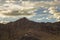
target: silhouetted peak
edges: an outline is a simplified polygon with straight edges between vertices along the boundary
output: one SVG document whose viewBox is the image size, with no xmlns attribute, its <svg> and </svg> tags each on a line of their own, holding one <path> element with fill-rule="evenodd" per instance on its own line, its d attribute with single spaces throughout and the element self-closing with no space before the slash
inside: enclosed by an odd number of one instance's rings
<svg viewBox="0 0 60 40">
<path fill-rule="evenodd" d="M 29 20 L 25 17 L 23 18 L 19 19 L 21 20 Z"/>
<path fill-rule="evenodd" d="M 24 17 L 25 18 L 22 18 L 16 21 L 17 22 L 28 22 L 29 20 L 28 19 Z"/>
</svg>

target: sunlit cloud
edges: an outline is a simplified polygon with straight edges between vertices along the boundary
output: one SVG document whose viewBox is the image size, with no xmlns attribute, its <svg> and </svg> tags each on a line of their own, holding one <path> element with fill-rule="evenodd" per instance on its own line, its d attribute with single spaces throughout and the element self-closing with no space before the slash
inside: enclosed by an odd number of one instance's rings
<svg viewBox="0 0 60 40">
<path fill-rule="evenodd" d="M 5 2 L 2 4 L 2 3 L 0 3 L 1 5 L 0 5 L 0 16 L 2 18 L 1 20 L 5 18 L 5 20 L 12 21 L 12 19 L 17 19 L 18 18 L 18 19 L 24 17 L 31 19 L 34 21 L 33 18 L 35 17 L 36 20 L 35 21 L 40 21 L 41 22 L 42 20 L 44 20 L 44 19 L 48 21 L 51 21 L 52 19 L 55 19 L 56 21 L 59 21 L 60 20 L 60 12 L 58 12 L 58 9 L 57 9 L 58 7 L 57 6 L 60 6 L 60 1 L 59 0 L 49 0 L 47 1 L 47 0 L 41 0 L 41 1 L 38 1 L 37 0 L 35 1 L 35 0 L 30 0 L 30 1 L 22 1 L 23 0 L 15 1 L 15 0 L 5 0 Z M 38 9 L 42 9 L 38 11 Z M 36 11 L 38 11 L 37 14 Z M 9 17 L 11 20 L 9 20 Z M 3 21 L 0 22 L 3 23 Z M 37 17 L 39 18 L 37 19 Z M 1 2 L 2 0 L 0 2 Z M 18 3 L 18 4 L 17 4 Z M 39 11 L 40 11 L 40 12 Z M 39 13 L 38 12 L 39 12 Z M 6 22 L 6 21 L 5 22 Z"/>
<path fill-rule="evenodd" d="M 49 12 L 54 15 L 52 16 L 54 17 L 59 20 L 60 20 L 60 12 L 57 11 L 56 7 L 50 7 L 49 9 L 50 11 Z"/>
<path fill-rule="evenodd" d="M 42 11 L 45 13 L 47 13 L 47 10 Z"/>
<path fill-rule="evenodd" d="M 20 5 L 12 4 L 8 3 L 10 4 L 4 4 L 1 8 L 1 12 L 0 13 L 7 16 L 13 15 L 11 16 L 20 15 L 26 15 L 24 16 L 29 15 L 33 15 L 34 13 L 34 9 L 35 9 L 32 4 L 30 6 L 26 3 L 29 3 L 30 4 L 29 2 L 25 3 L 23 2 L 22 6 Z M 28 7 L 28 8 L 27 9 L 27 7 Z"/>
</svg>

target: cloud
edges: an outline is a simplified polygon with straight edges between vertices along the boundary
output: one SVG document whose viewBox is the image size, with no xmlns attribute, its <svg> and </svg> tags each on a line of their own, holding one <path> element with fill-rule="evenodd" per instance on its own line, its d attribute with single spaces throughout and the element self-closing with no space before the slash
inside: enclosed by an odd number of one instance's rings
<svg viewBox="0 0 60 40">
<path fill-rule="evenodd" d="M 60 20 L 60 12 L 58 12 L 58 10 L 57 10 L 57 6 L 59 6 L 60 5 L 60 2 L 56 0 L 54 1 L 53 0 L 50 1 L 48 0 L 48 1 L 47 0 L 43 0 L 43 1 L 42 0 L 41 1 L 36 1 L 34 0 L 35 2 L 32 1 L 22 1 L 22 3 L 20 3 L 20 1 L 14 1 L 12 2 L 12 0 L 8 2 L 5 1 L 5 3 L 3 5 L 0 5 L 0 16 L 2 19 L 1 20 L 5 19 L 6 20 L 12 21 L 12 20 L 14 21 L 13 19 L 15 19 L 16 20 L 18 18 L 18 19 L 23 17 L 25 17 L 30 19 L 32 18 L 33 21 L 33 17 L 35 17 L 35 19 L 37 19 L 37 20 L 34 20 L 37 21 L 38 20 L 38 21 L 44 21 L 45 20 L 46 21 L 47 20 L 48 21 L 48 20 L 51 21 L 53 19 L 56 18 L 55 20 L 57 20 L 57 21 Z M 39 13 L 37 12 L 36 14 L 35 11 L 38 11 L 38 9 L 41 9 L 41 10 L 39 10 L 40 12 Z M 9 20 L 9 18 L 11 19 Z M 48 12 L 50 12 L 48 13 Z M 45 19 L 43 20 L 43 19 Z M 18 2 L 19 2 L 19 3 Z M 17 3 L 18 3 L 18 4 Z M 38 14 L 38 15 L 37 15 Z M 38 19 L 37 18 L 38 18 Z"/>
<path fill-rule="evenodd" d="M 5 24 L 9 22 L 10 21 L 0 21 L 0 23 L 1 23 Z"/>
<path fill-rule="evenodd" d="M 49 13 L 53 14 L 53 17 L 59 20 L 60 20 L 60 12 L 57 11 L 56 7 L 50 7 L 49 10 L 50 10 Z"/>
<path fill-rule="evenodd" d="M 26 1 L 24 5 L 24 1 L 22 4 L 23 5 L 19 5 L 8 3 L 10 4 L 4 4 L 4 5 L 0 7 L 0 11 L 2 11 L 0 13 L 6 16 L 12 16 L 25 15 L 26 16 L 27 14 L 27 16 L 34 15 L 35 15 L 34 12 L 35 9 L 31 3 L 27 2 Z M 31 5 L 28 5 L 29 4 Z"/>
<path fill-rule="evenodd" d="M 47 13 L 47 10 L 42 11 L 45 13 Z"/>
<path fill-rule="evenodd" d="M 37 18 L 37 21 L 43 20 L 44 18 L 45 17 L 41 18 Z"/>
<path fill-rule="evenodd" d="M 21 18 L 26 17 L 26 18 L 30 18 L 36 15 L 35 11 L 34 13 L 35 9 L 34 6 L 33 8 L 34 4 L 27 2 L 24 4 L 26 5 L 25 7 L 23 3 L 22 5 L 10 3 L 6 3 L 0 6 L 0 23 L 5 23 L 6 22 L 7 23 L 11 21 L 15 21 Z M 29 5 L 28 6 L 28 4 L 29 4 Z"/>
</svg>

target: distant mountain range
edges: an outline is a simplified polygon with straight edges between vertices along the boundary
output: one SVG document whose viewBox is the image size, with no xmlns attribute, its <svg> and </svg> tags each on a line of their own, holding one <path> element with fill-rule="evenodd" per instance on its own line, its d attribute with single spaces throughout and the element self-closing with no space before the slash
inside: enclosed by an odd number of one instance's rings
<svg viewBox="0 0 60 40">
<path fill-rule="evenodd" d="M 60 22 L 51 23 L 47 22 L 49 23 L 42 23 L 44 22 L 39 23 L 37 22 L 31 21 L 24 17 L 24 18 L 18 20 L 14 22 L 12 22 L 5 24 L 0 24 L 0 40 L 16 40 L 17 38 L 17 40 L 21 38 L 24 34 L 29 33 L 35 34 L 33 35 L 40 37 L 38 36 L 45 35 L 47 35 L 48 32 L 50 36 L 50 34 L 56 35 L 60 35 Z M 42 35 L 40 35 L 40 34 L 41 34 Z"/>
</svg>

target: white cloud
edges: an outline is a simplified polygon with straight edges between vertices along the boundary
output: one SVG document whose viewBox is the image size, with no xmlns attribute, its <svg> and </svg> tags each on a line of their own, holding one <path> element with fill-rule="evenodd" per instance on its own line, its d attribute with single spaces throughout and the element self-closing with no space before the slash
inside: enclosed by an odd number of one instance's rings
<svg viewBox="0 0 60 40">
<path fill-rule="evenodd" d="M 54 15 L 52 16 L 59 20 L 60 18 L 60 12 L 57 11 L 56 7 L 50 7 L 49 9 L 50 11 L 49 12 Z"/>
<path fill-rule="evenodd" d="M 42 11 L 45 13 L 47 13 L 47 10 Z"/>
<path fill-rule="evenodd" d="M 0 21 L 0 23 L 1 23 L 5 24 L 9 22 L 10 21 Z"/>
<path fill-rule="evenodd" d="M 34 6 L 34 4 L 27 2 L 23 3 L 25 4 L 22 3 L 22 5 L 19 5 L 11 3 L 6 3 L 1 6 L 0 7 L 0 17 L 3 19 L 0 19 L 0 23 L 4 23 L 8 21 L 5 20 L 8 20 L 9 22 L 13 20 L 11 19 L 15 19 L 15 21 L 18 17 L 18 19 L 23 17 L 30 18 L 36 15 L 36 13 L 34 13 L 35 9 L 33 6 Z M 10 17 L 10 20 L 9 19 Z M 2 20 L 3 20 L 3 21 L 2 22 Z"/>
<path fill-rule="evenodd" d="M 50 20 L 48 17 L 45 19 Z"/>
<path fill-rule="evenodd" d="M 3 5 L 0 6 L 0 17 L 7 18 L 9 17 L 10 18 L 10 17 L 13 17 L 14 20 L 14 16 L 15 18 L 19 17 L 20 18 L 20 17 L 27 17 L 27 18 L 32 18 L 33 16 L 36 16 L 36 13 L 35 12 L 36 10 L 40 8 L 45 8 L 44 11 L 41 12 L 47 13 L 49 11 L 50 14 L 52 14 L 54 16 L 50 17 L 50 16 L 48 17 L 49 14 L 44 14 L 40 16 L 43 16 L 43 15 L 45 16 L 45 15 L 47 15 L 47 18 L 44 17 L 43 18 L 42 17 L 36 20 L 43 20 L 44 19 L 50 20 L 50 18 L 54 17 L 53 18 L 56 18 L 57 20 L 60 20 L 60 12 L 58 12 L 56 8 L 57 8 L 56 6 L 60 5 L 60 2 L 56 0 L 55 1 L 47 1 L 45 2 L 45 1 L 38 1 L 38 2 L 29 2 L 29 1 L 22 1 L 22 3 L 19 4 L 15 4 L 15 1 L 13 1 L 11 0 L 11 1 L 7 1 L 7 2 L 5 1 L 6 3 L 3 4 Z M 47 10 L 47 9 L 49 9 Z M 46 10 L 45 10 L 46 9 Z M 49 17 L 50 17 L 50 18 Z"/>
<path fill-rule="evenodd" d="M 27 16 L 25 15 L 29 15 L 30 12 L 30 15 L 35 15 L 34 12 L 35 8 L 34 7 L 33 8 L 34 4 L 27 2 L 23 2 L 22 5 L 18 5 L 10 3 L 6 4 L 4 4 L 4 5 L 0 7 L 1 12 L 0 13 L 4 15 L 8 16 L 12 15 L 13 16 L 18 15 L 22 15 L 20 14 Z M 16 13 L 13 12 L 17 11 L 16 12 Z M 19 13 L 18 14 L 18 12 L 19 12 Z M 24 13 L 25 12 L 27 13 Z M 6 14 L 7 14 L 8 15 L 6 15 Z"/>
<path fill-rule="evenodd" d="M 40 18 L 36 19 L 39 20 L 39 21 L 43 19 L 38 19 Z"/>
<path fill-rule="evenodd" d="M 46 19 L 44 17 L 42 18 L 37 18 L 37 20 L 41 20 Z"/>
</svg>

